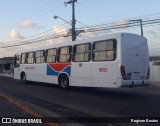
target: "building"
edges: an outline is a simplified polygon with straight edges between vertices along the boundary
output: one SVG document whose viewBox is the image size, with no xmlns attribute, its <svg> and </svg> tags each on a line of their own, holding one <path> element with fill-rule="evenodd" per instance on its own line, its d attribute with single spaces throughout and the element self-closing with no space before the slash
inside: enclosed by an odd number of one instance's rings
<svg viewBox="0 0 160 126">
<path fill-rule="evenodd" d="M 13 64 L 13 57 L 3 57 L 5 58 L 0 58 L 0 73 L 5 74 L 9 74 L 13 73 L 13 67 L 14 69 Z"/>
</svg>

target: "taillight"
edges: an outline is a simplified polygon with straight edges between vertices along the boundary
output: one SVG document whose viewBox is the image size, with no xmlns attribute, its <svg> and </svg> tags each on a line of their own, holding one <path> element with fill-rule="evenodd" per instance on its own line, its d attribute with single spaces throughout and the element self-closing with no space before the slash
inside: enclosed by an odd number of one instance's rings
<svg viewBox="0 0 160 126">
<path fill-rule="evenodd" d="M 125 69 L 125 67 L 123 66 L 120 67 L 121 73 L 121 74 L 124 80 L 127 80 Z"/>
<path fill-rule="evenodd" d="M 148 69 L 146 79 L 149 79 L 150 77 L 150 67 L 148 67 Z"/>
</svg>

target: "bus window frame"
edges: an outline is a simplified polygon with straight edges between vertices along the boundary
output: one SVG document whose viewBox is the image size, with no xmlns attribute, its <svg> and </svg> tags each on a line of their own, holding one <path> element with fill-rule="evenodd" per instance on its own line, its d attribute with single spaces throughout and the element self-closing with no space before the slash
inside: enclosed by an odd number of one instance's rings
<svg viewBox="0 0 160 126">
<path fill-rule="evenodd" d="M 93 62 L 97 62 L 110 61 L 115 61 L 117 58 L 117 40 L 115 39 L 105 39 L 107 40 L 102 40 L 93 42 L 92 45 L 92 60 Z M 106 60 L 108 59 L 104 60 L 94 60 L 94 56 L 95 52 L 102 52 L 103 51 L 107 51 L 105 52 L 109 51 L 113 51 L 113 60 Z M 95 47 L 95 43 L 102 42 L 102 41 L 106 41 L 107 44 L 107 41 L 113 41 L 113 50 L 104 50 L 94 51 Z"/>
<path fill-rule="evenodd" d="M 57 61 L 59 63 L 71 62 L 72 56 L 72 49 L 73 51 L 72 45 L 67 45 L 69 46 L 63 46 L 58 48 L 58 53 L 57 56 L 58 54 L 57 58 L 58 56 Z M 69 47 L 69 54 L 61 54 L 62 55 L 69 55 L 70 56 L 68 61 L 64 61 L 64 62 L 58 60 L 60 60 L 60 52 L 61 48 L 66 48 L 64 47 Z"/>
<path fill-rule="evenodd" d="M 34 64 L 35 62 L 35 51 L 31 51 L 32 52 L 27 52 L 27 57 L 26 60 L 27 58 L 27 63 L 25 64 Z M 28 58 L 29 53 L 32 53 L 33 52 L 33 58 L 32 56 L 33 60 L 33 63 L 28 63 L 28 60 L 29 56 Z"/>
<path fill-rule="evenodd" d="M 45 58 L 46 52 L 43 48 L 43 50 L 39 50 L 35 51 L 34 58 L 35 63 L 34 61 L 35 64 L 41 64 L 45 63 Z M 36 57 L 36 53 L 40 51 L 40 52 L 43 51 L 43 56 L 42 56 Z M 36 58 L 40 58 L 44 57 L 42 58 L 44 58 L 43 62 L 41 62 L 41 58 L 40 60 L 40 62 L 38 63 L 36 61 Z"/>
<path fill-rule="evenodd" d="M 58 53 L 57 49 L 58 50 L 57 48 L 51 48 L 47 49 L 46 49 L 45 62 L 48 63 L 55 63 L 57 62 Z M 55 49 L 56 51 L 56 55 L 50 55 L 48 55 L 48 50 L 52 50 L 51 49 Z M 54 56 L 55 56 L 55 62 L 52 62 L 54 61 L 52 60 L 53 61 L 51 62 L 47 62 L 47 58 L 48 56 L 52 56 L 52 57 L 53 60 L 53 57 Z"/>
<path fill-rule="evenodd" d="M 91 61 L 91 57 L 92 49 L 91 50 L 92 44 L 89 42 L 85 43 L 84 43 L 73 45 L 73 52 L 72 61 L 75 62 L 90 62 Z M 86 52 L 75 53 L 76 47 L 76 46 L 81 45 L 87 45 L 85 44 L 89 44 L 89 50 L 90 51 Z M 86 54 L 84 53 L 89 53 L 89 56 L 87 61 L 75 61 L 75 54 Z"/>
<path fill-rule="evenodd" d="M 28 53 L 25 52 L 21 53 L 21 54 L 20 58 L 21 56 L 20 63 L 20 64 L 26 64 L 27 62 L 27 54 Z M 25 58 L 23 58 L 22 57 L 23 54 L 25 54 Z M 22 59 L 25 59 L 23 60 L 26 62 L 22 63 Z"/>
</svg>

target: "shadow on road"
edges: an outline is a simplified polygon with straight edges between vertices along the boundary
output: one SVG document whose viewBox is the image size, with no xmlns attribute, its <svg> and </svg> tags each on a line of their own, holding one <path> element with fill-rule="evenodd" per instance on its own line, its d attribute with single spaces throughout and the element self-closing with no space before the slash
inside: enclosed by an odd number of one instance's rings
<svg viewBox="0 0 160 126">
<path fill-rule="evenodd" d="M 53 84 L 44 83 L 38 82 L 29 82 L 26 84 L 23 85 L 31 85 L 35 87 L 35 86 L 40 87 L 51 88 L 55 90 L 58 90 L 62 92 L 67 94 L 72 93 L 76 93 L 74 94 L 79 93 L 83 94 L 94 95 L 104 97 L 117 98 L 134 99 L 140 99 L 144 97 L 146 97 L 146 95 L 150 95 L 145 91 L 144 93 L 144 88 L 146 88 L 148 86 L 138 87 L 138 91 L 136 88 L 125 87 L 115 88 L 104 88 L 88 87 L 71 87 L 70 90 L 65 90 L 60 88 L 59 85 Z M 22 84 L 19 80 L 18 83 L 22 85 L 23 83 Z"/>
</svg>

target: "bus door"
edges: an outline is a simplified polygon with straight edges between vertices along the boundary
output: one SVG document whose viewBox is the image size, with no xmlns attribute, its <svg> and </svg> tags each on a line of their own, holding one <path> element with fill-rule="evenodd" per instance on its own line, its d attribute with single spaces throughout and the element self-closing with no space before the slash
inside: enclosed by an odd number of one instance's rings
<svg viewBox="0 0 160 126">
<path fill-rule="evenodd" d="M 14 75 L 14 79 L 20 79 L 20 74 L 19 70 L 20 64 L 20 55 L 15 55 L 14 60 L 14 72 L 13 70 Z"/>
</svg>

